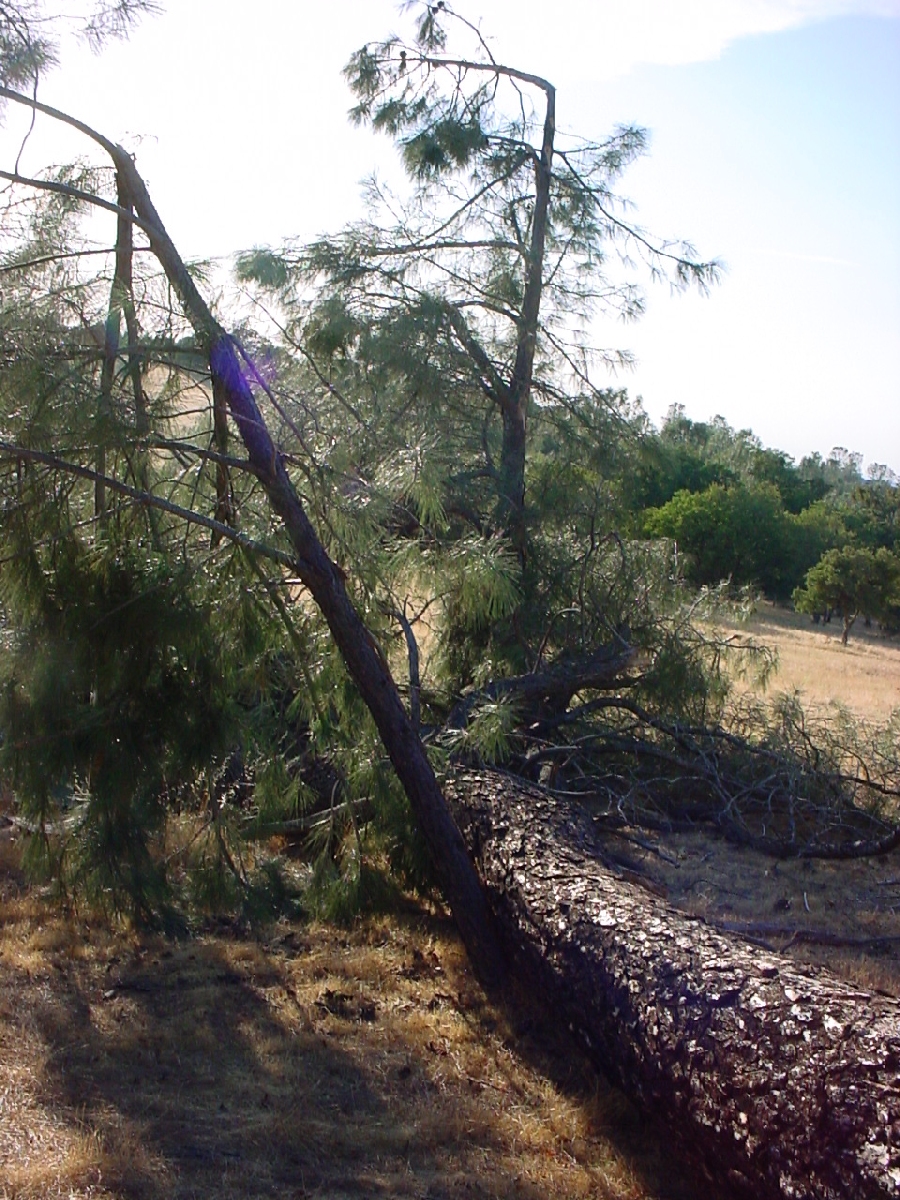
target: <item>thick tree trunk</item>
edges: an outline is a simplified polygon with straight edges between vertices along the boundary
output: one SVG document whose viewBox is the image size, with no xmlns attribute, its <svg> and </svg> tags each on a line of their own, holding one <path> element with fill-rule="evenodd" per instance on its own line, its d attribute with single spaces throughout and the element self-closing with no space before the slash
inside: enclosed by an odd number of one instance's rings
<svg viewBox="0 0 900 1200">
<path fill-rule="evenodd" d="M 503 933 L 540 990 L 559 1008 L 592 1055 L 647 1112 L 664 1122 L 687 1157 L 714 1178 L 753 1198 L 884 1198 L 900 1195 L 900 1002 L 861 991 L 819 969 L 800 967 L 689 918 L 641 888 L 618 879 L 604 867 L 589 815 L 505 775 L 459 771 L 445 788 L 479 866 Z"/>
</svg>

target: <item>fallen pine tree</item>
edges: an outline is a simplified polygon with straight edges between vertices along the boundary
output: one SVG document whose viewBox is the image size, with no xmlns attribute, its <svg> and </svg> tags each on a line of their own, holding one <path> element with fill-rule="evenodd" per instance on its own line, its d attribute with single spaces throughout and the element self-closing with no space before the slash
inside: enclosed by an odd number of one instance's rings
<svg viewBox="0 0 900 1200">
<path fill-rule="evenodd" d="M 553 990 L 594 1052 L 650 1110 L 660 1114 L 708 1169 L 760 1195 L 894 1195 L 900 1182 L 897 1090 L 900 1038 L 896 1004 L 862 995 L 835 981 L 798 971 L 687 920 L 606 873 L 592 852 L 590 822 L 551 802 L 539 792 L 492 777 L 471 776 L 458 781 L 457 794 L 467 793 L 464 824 L 500 923 L 537 976 Z M 206 529 L 291 571 L 315 599 L 372 716 L 434 859 L 437 873 L 475 963 L 485 979 L 503 975 L 482 891 L 440 792 L 413 720 L 407 716 L 384 655 L 352 604 L 344 570 L 328 557 L 256 401 L 268 391 L 240 346 L 217 322 L 165 230 L 129 154 L 73 118 L 3 87 L 0 96 L 76 128 L 105 150 L 117 171 L 117 203 L 52 179 L 30 179 L 4 171 L 7 181 L 102 207 L 118 214 L 117 263 L 104 339 L 104 390 L 115 375 L 121 319 L 132 323 L 131 225 L 142 229 L 194 331 L 193 349 L 209 361 L 216 451 L 202 451 L 218 467 L 216 517 L 180 507 L 146 487 L 140 472 L 133 482 L 22 442 L 1 445 L 16 490 L 26 463 L 94 484 L 96 514 L 105 519 L 106 492 Z M 616 680 L 632 658 L 626 646 L 590 660 L 590 673 L 578 680 L 568 662 L 488 686 L 485 697 L 499 701 L 517 693 L 534 706 L 534 735 L 557 731 L 573 717 L 568 705 L 580 688 L 603 689 Z M 261 484 L 272 512 L 281 519 L 291 551 L 261 545 L 230 524 L 229 470 L 245 470 Z M 604 739 L 668 766 L 673 790 L 684 792 L 684 757 L 699 741 L 691 731 L 657 729 L 673 746 L 635 738 L 627 728 Z M 719 756 L 700 744 L 705 776 L 717 804 L 724 797 Z M 571 761 L 572 746 L 555 744 L 542 747 L 529 761 L 534 769 L 560 755 Z M 238 461 L 228 454 L 226 408 L 241 437 L 248 457 Z M 143 395 L 135 384 L 135 433 L 145 454 Z M 604 699 L 649 726 L 634 701 Z M 768 807 L 771 793 L 750 797 Z"/>
<path fill-rule="evenodd" d="M 730 936 L 680 912 L 637 885 L 621 880 L 606 866 L 590 814 L 520 780 L 497 773 L 459 769 L 445 787 L 484 882 L 501 933 L 521 967 L 558 1008 L 591 1055 L 651 1115 L 665 1123 L 685 1156 L 713 1179 L 754 1197 L 843 1198 L 895 1197 L 900 1191 L 900 1002 L 861 991 L 821 969 L 803 967 Z"/>
</svg>

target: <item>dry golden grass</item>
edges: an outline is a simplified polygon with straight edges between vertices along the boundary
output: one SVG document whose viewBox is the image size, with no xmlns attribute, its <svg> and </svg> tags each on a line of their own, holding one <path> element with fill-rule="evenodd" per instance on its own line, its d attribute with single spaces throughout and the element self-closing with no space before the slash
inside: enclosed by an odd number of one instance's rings
<svg viewBox="0 0 900 1200">
<path fill-rule="evenodd" d="M 639 876 L 678 908 L 716 923 L 757 927 L 757 937 L 773 951 L 783 950 L 799 961 L 823 964 L 862 987 L 900 997 L 900 849 L 881 857 L 844 860 L 776 859 L 744 846 L 736 846 L 704 828 L 693 831 L 650 835 L 638 842 L 610 834 L 610 843 L 619 858 L 630 859 Z M 656 842 L 663 855 L 647 850 Z"/>
<path fill-rule="evenodd" d="M 0 843 L 0 1196 L 5 1200 L 195 1197 L 448 1197 L 673 1200 L 701 1194 L 666 1163 L 664 1140 L 643 1125 L 623 1099 L 586 1067 L 575 1047 L 522 997 L 492 1005 L 472 979 L 456 936 L 445 918 L 422 911 L 366 922 L 351 932 L 324 927 L 278 927 L 266 942 L 247 940 L 228 928 L 177 944 L 50 914 L 24 889 L 8 831 Z"/>
<path fill-rule="evenodd" d="M 840 703 L 861 717 L 874 721 L 885 721 L 900 704 L 900 639 L 884 636 L 858 620 L 851 631 L 848 646 L 841 646 L 841 624 L 838 617 L 829 624 L 813 625 L 808 616 L 764 603 L 747 623 L 729 628 L 741 636 L 749 636 L 775 649 L 779 655 L 777 672 L 769 683 L 769 690 L 799 691 L 805 703 L 816 706 Z"/>
</svg>

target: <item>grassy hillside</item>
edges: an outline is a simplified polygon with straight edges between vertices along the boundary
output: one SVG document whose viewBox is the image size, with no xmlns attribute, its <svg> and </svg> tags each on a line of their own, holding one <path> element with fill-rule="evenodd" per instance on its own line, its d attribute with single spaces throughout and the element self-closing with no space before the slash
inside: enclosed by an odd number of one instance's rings
<svg viewBox="0 0 900 1200">
<path fill-rule="evenodd" d="M 854 625 L 848 646 L 840 644 L 841 624 L 837 617 L 829 624 L 813 625 L 809 617 L 763 602 L 749 623 L 731 627 L 735 632 L 772 646 L 778 653 L 778 669 L 768 685 L 769 690 L 788 691 L 799 690 L 806 705 L 821 706 L 841 703 L 863 718 L 882 723 L 900 704 L 900 639 L 886 637 L 873 628 L 868 630 L 861 619 Z"/>
</svg>

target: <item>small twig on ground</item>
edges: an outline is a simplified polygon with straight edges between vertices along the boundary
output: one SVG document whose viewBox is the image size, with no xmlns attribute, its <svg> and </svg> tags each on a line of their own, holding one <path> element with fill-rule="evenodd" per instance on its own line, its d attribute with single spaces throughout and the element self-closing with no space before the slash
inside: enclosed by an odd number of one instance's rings
<svg viewBox="0 0 900 1200">
<path fill-rule="evenodd" d="M 636 835 L 623 832 L 620 828 L 610 831 L 612 835 L 636 845 L 659 858 L 677 869 L 681 869 L 681 863 L 674 857 L 663 850 L 659 846 Z"/>
</svg>

